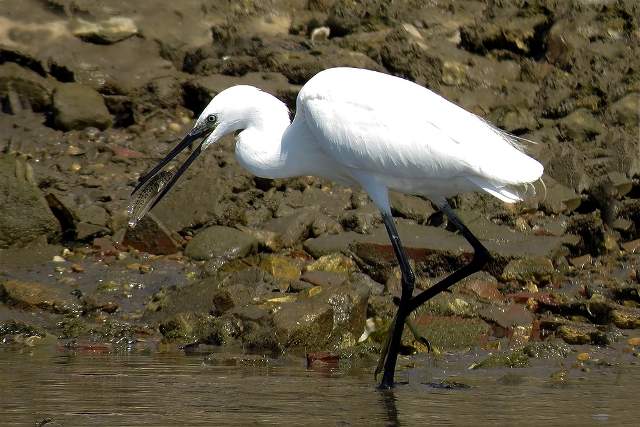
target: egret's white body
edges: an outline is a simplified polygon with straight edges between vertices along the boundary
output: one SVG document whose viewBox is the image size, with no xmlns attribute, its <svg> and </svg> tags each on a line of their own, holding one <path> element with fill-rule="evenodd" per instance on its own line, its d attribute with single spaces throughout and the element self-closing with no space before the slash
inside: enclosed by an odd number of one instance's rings
<svg viewBox="0 0 640 427">
<path fill-rule="evenodd" d="M 255 175 L 268 178 L 281 178 L 315 174 L 347 185 L 363 187 L 379 208 L 402 273 L 402 292 L 389 341 L 383 350 L 377 372 L 385 365 L 381 388 L 393 387 L 395 366 L 405 322 L 412 311 L 434 296 L 483 267 L 490 257 L 489 252 L 449 207 L 444 197 L 461 192 L 483 190 L 506 202 L 512 203 L 521 199 L 511 187 L 539 180 L 543 171 L 542 165 L 519 150 L 513 138 L 479 118 L 423 87 L 402 79 L 371 71 L 348 68 L 334 68 L 319 73 L 307 82 L 298 95 L 295 119 L 290 123 L 287 107 L 276 98 L 251 86 L 234 86 L 217 94 L 199 117 L 194 127 L 172 151 L 149 172 L 141 177 L 134 192 L 139 195 L 130 208 L 132 225 L 159 201 L 201 152 L 227 134 L 238 131 L 235 153 L 240 164 Z M 474 248 L 474 257 L 470 263 L 418 294 L 414 295 L 415 277 L 392 218 L 388 198 L 388 189 L 430 197 Z M 196 140 L 204 138 L 175 174 L 163 170 L 168 163 Z"/>
<path fill-rule="evenodd" d="M 238 135 L 235 152 L 240 164 L 255 175 L 271 179 L 315 174 L 343 184 L 363 186 L 380 209 L 388 211 L 387 189 L 421 195 L 438 200 L 461 192 L 483 190 L 510 204 L 521 199 L 510 186 L 537 181 L 543 173 L 542 165 L 519 150 L 511 137 L 493 127 L 478 117 L 425 88 L 406 80 L 373 71 L 349 68 L 334 68 L 319 73 L 307 82 L 298 94 L 294 121 L 290 123 L 286 106 L 274 97 L 250 86 L 237 86 L 224 90 L 213 99 L 200 117 L 215 112 L 221 124 L 205 142 L 203 148 L 219 137 L 218 133 L 242 130 Z"/>
</svg>

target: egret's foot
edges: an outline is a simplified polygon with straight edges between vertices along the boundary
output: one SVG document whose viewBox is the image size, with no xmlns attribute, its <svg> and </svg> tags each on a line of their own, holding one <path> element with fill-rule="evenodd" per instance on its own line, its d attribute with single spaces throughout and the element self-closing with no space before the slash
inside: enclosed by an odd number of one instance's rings
<svg viewBox="0 0 640 427">
<path fill-rule="evenodd" d="M 383 371 L 386 358 L 388 354 L 392 333 L 395 325 L 396 318 L 395 316 L 393 320 L 389 326 L 383 345 L 376 368 L 374 372 L 374 378 L 377 382 L 377 376 Z M 391 388 L 389 387 L 383 387 L 383 384 L 380 384 L 380 388 L 382 389 Z"/>
<path fill-rule="evenodd" d="M 390 342 L 396 319 L 394 319 L 390 325 L 384 342 L 376 368 L 374 372 L 374 377 L 377 382 L 377 377 L 383 370 L 385 361 L 388 354 Z M 408 327 L 415 340 L 426 346 L 428 352 L 432 352 L 433 348 L 429 340 L 418 332 L 416 328 L 410 320 L 406 318 L 405 323 Z M 379 384 L 381 389 L 394 387 L 391 385 Z"/>
<path fill-rule="evenodd" d="M 426 346 L 428 352 L 430 353 L 434 350 L 429 340 L 425 337 L 419 333 L 411 321 L 407 319 L 405 322 L 413 336 L 416 341 Z"/>
</svg>

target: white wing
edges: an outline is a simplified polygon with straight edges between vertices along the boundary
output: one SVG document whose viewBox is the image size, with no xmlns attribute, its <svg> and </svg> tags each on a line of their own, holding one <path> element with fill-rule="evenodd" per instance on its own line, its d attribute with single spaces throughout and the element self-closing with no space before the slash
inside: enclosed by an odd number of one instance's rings
<svg viewBox="0 0 640 427">
<path fill-rule="evenodd" d="M 467 177 L 478 184 L 487 183 L 496 186 L 533 182 L 542 175 L 542 165 L 518 150 L 507 136 L 479 118 L 427 89 L 405 80 L 372 71 L 346 68 L 335 68 L 318 73 L 302 89 L 298 97 L 298 108 L 302 110 L 308 125 L 326 153 L 347 167 L 404 178 L 446 179 L 456 177 Z"/>
</svg>

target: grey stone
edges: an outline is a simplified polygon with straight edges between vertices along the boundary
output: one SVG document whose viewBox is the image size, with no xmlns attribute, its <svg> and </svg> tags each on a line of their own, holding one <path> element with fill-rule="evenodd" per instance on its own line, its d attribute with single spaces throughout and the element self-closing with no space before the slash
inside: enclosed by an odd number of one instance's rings
<svg viewBox="0 0 640 427">
<path fill-rule="evenodd" d="M 584 109 L 578 109 L 561 120 L 559 124 L 560 130 L 565 138 L 573 142 L 581 142 L 591 140 L 597 135 L 604 133 L 605 129 L 602 123 L 589 112 Z"/>
<path fill-rule="evenodd" d="M 611 114 L 616 122 L 631 127 L 637 127 L 640 120 L 640 93 L 631 93 L 618 100 L 610 106 L 609 110 Z"/>
<path fill-rule="evenodd" d="M 544 284 L 550 281 L 555 269 L 550 259 L 542 257 L 533 257 L 514 260 L 511 261 L 507 264 L 502 273 L 502 278 L 507 281 L 514 280 L 525 283 Z"/>
<path fill-rule="evenodd" d="M 425 223 L 435 211 L 431 203 L 421 198 L 392 191 L 389 193 L 392 213 L 396 216 L 414 220 L 419 223 Z"/>
<path fill-rule="evenodd" d="M 214 226 L 204 229 L 197 234 L 188 243 L 185 249 L 185 255 L 197 260 L 206 260 L 214 258 L 223 258 L 228 260 L 244 257 L 257 249 L 258 242 L 255 237 L 233 228 L 221 226 Z"/>
<path fill-rule="evenodd" d="M 318 214 L 314 211 L 310 209 L 301 209 L 296 211 L 292 214 L 281 218 L 275 218 L 267 222 L 263 225 L 263 229 L 277 233 L 279 240 L 283 247 L 290 247 L 295 245 L 309 236 L 313 224 Z"/>
<path fill-rule="evenodd" d="M 75 83 L 68 83 L 60 86 L 54 91 L 53 98 L 54 124 L 56 128 L 66 131 L 76 129 L 83 129 L 87 127 L 95 127 L 99 129 L 104 129 L 112 125 L 112 118 L 101 95 L 90 87 Z"/>
<path fill-rule="evenodd" d="M 72 30 L 73 35 L 85 41 L 100 44 L 112 44 L 123 40 L 137 34 L 138 30 L 132 18 L 113 16 L 103 21 L 95 22 L 90 22 L 82 19 L 78 19 L 73 23 Z"/>
<path fill-rule="evenodd" d="M 549 258 L 565 252 L 562 238 L 555 236 L 544 236 L 530 235 L 513 231 L 507 227 L 494 224 L 492 229 L 481 229 L 472 221 L 468 227 L 480 236 L 481 240 L 494 256 L 510 259 L 528 256 L 545 256 Z M 399 222 L 397 226 L 401 239 L 405 248 L 411 248 L 429 253 L 447 253 L 454 256 L 472 253 L 472 249 L 462 236 L 440 228 Z M 304 248 L 316 258 L 334 252 L 346 252 L 354 243 L 371 244 L 391 248 L 386 231 L 383 227 L 379 227 L 367 236 L 353 232 L 347 232 L 336 235 L 324 235 L 317 238 L 308 239 L 304 243 Z"/>
<path fill-rule="evenodd" d="M 14 280 L 6 280 L 0 283 L 0 301 L 12 305 L 25 309 L 31 309 L 38 308 L 47 311 L 58 313 L 72 314 L 80 312 L 80 307 L 71 297 L 63 294 L 55 288 L 36 283 L 26 282 Z"/>
<path fill-rule="evenodd" d="M 126 246 L 130 246 L 138 250 L 149 253 L 166 255 L 177 252 L 180 248 L 182 239 L 177 235 L 168 230 L 164 224 L 151 213 L 147 213 L 140 221 L 135 228 L 127 227 L 122 243 Z"/>
<path fill-rule="evenodd" d="M 544 180 L 546 187 L 546 194 L 544 199 L 541 203 L 543 209 L 548 213 L 552 214 L 569 213 L 578 208 L 581 203 L 581 197 L 573 190 L 556 181 L 552 177 L 544 176 Z"/>
<path fill-rule="evenodd" d="M 305 349 L 305 351 L 324 350 L 328 348 L 337 349 L 344 345 L 354 345 L 364 329 L 369 292 L 366 286 L 348 284 L 335 286 L 317 286 L 306 291 L 302 291 L 296 301 L 282 303 L 274 315 L 273 320 L 278 340 L 283 348 L 292 348 Z"/>
<path fill-rule="evenodd" d="M 17 114 L 22 110 L 45 111 L 51 105 L 51 90 L 49 82 L 43 77 L 32 71 L 13 63 L 0 64 L 0 103 L 2 110 Z"/>
<path fill-rule="evenodd" d="M 6 248 L 13 245 L 23 245 L 43 236 L 48 239 L 54 239 L 60 232 L 60 225 L 48 206 L 41 192 L 32 182 L 32 172 L 28 164 L 11 156 L 0 156 L 0 248 Z"/>
</svg>

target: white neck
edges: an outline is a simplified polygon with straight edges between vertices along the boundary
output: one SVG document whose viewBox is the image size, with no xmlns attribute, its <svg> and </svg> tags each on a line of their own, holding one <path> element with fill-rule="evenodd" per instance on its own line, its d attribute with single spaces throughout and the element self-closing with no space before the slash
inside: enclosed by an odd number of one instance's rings
<svg viewBox="0 0 640 427">
<path fill-rule="evenodd" d="M 272 97 L 273 105 L 262 105 L 250 113 L 243 123 L 244 128 L 237 137 L 235 150 L 236 158 L 241 165 L 254 175 L 266 178 L 279 178 L 297 176 L 287 161 L 289 157 L 287 148 L 283 143 L 283 137 L 290 124 L 288 113 L 286 108 L 276 97 Z"/>
</svg>

